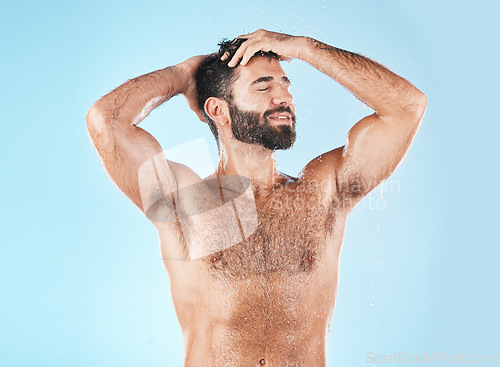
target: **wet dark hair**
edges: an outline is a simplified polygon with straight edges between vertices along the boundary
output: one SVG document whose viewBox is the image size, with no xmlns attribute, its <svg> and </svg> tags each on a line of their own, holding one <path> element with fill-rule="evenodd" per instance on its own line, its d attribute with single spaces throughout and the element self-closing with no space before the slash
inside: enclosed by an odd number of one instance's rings
<svg viewBox="0 0 500 367">
<path fill-rule="evenodd" d="M 238 75 L 238 67 L 229 67 L 228 64 L 240 46 L 247 39 L 243 38 L 237 38 L 231 41 L 224 39 L 217 45 L 220 47 L 218 52 L 212 54 L 203 61 L 197 71 L 195 77 L 197 89 L 198 105 L 202 112 L 216 140 L 218 140 L 218 133 L 217 128 L 214 122 L 208 115 L 204 109 L 205 101 L 210 97 L 217 97 L 231 103 L 233 99 L 232 90 L 232 86 Z M 258 51 L 253 56 L 261 56 L 279 60 L 279 56 L 273 52 Z M 220 59 L 225 53 L 229 53 L 229 58 L 224 61 Z"/>
</svg>

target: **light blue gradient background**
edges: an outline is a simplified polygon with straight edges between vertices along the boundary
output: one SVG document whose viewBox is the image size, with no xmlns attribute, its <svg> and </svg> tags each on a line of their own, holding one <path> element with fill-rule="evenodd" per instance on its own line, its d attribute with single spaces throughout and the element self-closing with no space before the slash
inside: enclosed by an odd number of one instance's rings
<svg viewBox="0 0 500 367">
<path fill-rule="evenodd" d="M 408 79 L 428 95 L 429 105 L 423 124 L 406 159 L 383 187 L 375 190 L 349 217 L 341 260 L 340 285 L 328 349 L 329 366 L 367 366 L 366 353 L 425 353 L 500 354 L 498 207 L 498 55 L 497 1 L 317 1 L 189 2 L 131 1 L 26 1 L 2 3 L 1 41 L 0 136 L 1 161 L 0 336 L 0 366 L 181 366 L 183 355 L 182 337 L 170 297 L 168 278 L 161 261 L 156 230 L 107 177 L 86 132 L 85 112 L 99 98 L 128 79 L 179 62 L 195 54 L 210 53 L 222 37 L 230 38 L 260 28 L 313 37 L 329 44 L 367 55 Z M 298 140 L 293 150 L 278 154 L 279 169 L 294 176 L 314 156 L 343 144 L 350 126 L 371 111 L 342 88 L 305 63 L 296 60 L 282 66 L 292 80 L 298 120 Z M 197 139 L 206 139 L 214 161 L 217 149 L 208 128 L 196 120 L 182 97 L 175 97 L 140 124 L 157 138 L 165 149 Z M 185 150 L 185 163 L 194 165 L 204 151 Z"/>
</svg>

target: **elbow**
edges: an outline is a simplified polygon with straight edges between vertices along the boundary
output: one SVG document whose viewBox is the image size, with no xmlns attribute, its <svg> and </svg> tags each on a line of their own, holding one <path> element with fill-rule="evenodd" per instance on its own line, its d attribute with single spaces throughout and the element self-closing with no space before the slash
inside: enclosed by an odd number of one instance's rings
<svg viewBox="0 0 500 367">
<path fill-rule="evenodd" d="M 425 113 L 427 106 L 427 98 L 425 94 L 424 93 L 417 89 L 414 96 L 413 95 L 411 106 L 409 109 L 409 111 L 413 119 L 418 123 L 421 121 Z"/>
<path fill-rule="evenodd" d="M 89 110 L 86 115 L 86 126 L 90 136 L 92 137 L 101 130 L 102 130 L 103 126 L 106 122 L 106 118 L 100 109 L 96 102 Z"/>
<path fill-rule="evenodd" d="M 417 89 L 411 95 L 405 103 L 399 106 L 399 111 L 393 114 L 392 118 L 393 117 L 399 120 L 404 120 L 408 122 L 414 121 L 417 126 L 421 121 L 425 113 L 427 106 L 427 99 L 426 95 L 422 92 Z"/>
<path fill-rule="evenodd" d="M 417 114 L 419 118 L 419 120 L 421 120 L 425 113 L 427 107 L 427 103 L 428 103 L 427 97 L 424 93 L 419 90 L 418 89 L 417 98 L 416 96 L 417 102 Z"/>
<path fill-rule="evenodd" d="M 384 113 L 377 112 L 380 118 L 386 121 L 391 121 L 395 123 L 399 123 L 404 120 L 408 124 L 414 124 L 418 126 L 422 120 L 426 110 L 427 106 L 427 99 L 426 95 L 422 92 L 420 90 L 416 89 L 407 99 L 404 103 L 402 101 L 396 106 L 388 112 Z"/>
<path fill-rule="evenodd" d="M 99 102 L 97 102 L 89 109 L 86 115 L 86 121 L 87 127 L 92 126 L 99 125 L 104 123 L 109 120 L 99 104 Z"/>
</svg>

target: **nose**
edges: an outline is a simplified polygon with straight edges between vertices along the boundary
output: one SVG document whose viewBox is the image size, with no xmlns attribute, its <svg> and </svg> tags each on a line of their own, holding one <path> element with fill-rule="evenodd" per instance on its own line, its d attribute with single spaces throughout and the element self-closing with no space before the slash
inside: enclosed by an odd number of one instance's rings
<svg viewBox="0 0 500 367">
<path fill-rule="evenodd" d="M 293 104 L 293 97 L 288 90 L 288 89 L 283 86 L 279 86 L 276 90 L 276 94 L 274 95 L 272 100 L 273 104 L 278 105 L 276 106 L 283 105 L 287 107 Z"/>
</svg>

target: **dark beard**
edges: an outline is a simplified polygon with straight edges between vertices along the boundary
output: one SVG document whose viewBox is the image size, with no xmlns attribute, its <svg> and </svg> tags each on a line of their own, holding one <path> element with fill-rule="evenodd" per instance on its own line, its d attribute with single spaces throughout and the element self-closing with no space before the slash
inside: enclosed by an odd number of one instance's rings
<svg viewBox="0 0 500 367">
<path fill-rule="evenodd" d="M 261 120 L 261 116 L 258 112 L 250 111 L 244 111 L 237 108 L 233 103 L 229 103 L 229 109 L 231 120 L 231 124 L 233 136 L 238 140 L 245 143 L 254 144 L 258 144 L 270 150 L 288 149 L 292 147 L 296 139 L 295 124 L 295 116 L 289 107 L 280 106 L 280 107 L 266 111 Z M 291 114 L 292 118 L 292 125 L 282 125 L 272 126 L 267 118 L 272 114 L 280 112 L 287 112 Z"/>
</svg>

